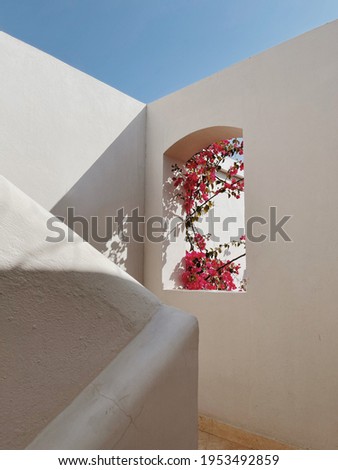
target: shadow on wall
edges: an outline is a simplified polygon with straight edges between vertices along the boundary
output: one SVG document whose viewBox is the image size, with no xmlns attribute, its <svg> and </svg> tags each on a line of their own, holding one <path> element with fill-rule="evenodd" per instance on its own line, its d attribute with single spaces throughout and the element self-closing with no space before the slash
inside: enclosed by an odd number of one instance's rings
<svg viewBox="0 0 338 470">
<path fill-rule="evenodd" d="M 128 249 L 129 243 L 125 242 L 120 238 L 118 233 L 114 233 L 111 238 L 106 244 L 106 250 L 102 251 L 105 257 L 106 257 L 125 271 L 129 272 L 128 271 L 127 262 L 128 264 Z"/>
<path fill-rule="evenodd" d="M 176 242 L 180 248 L 182 247 L 182 238 L 184 241 L 185 233 L 184 221 L 182 207 L 176 196 L 171 177 L 171 168 L 173 164 L 178 163 L 174 160 L 164 155 L 163 166 L 163 216 L 169 223 L 169 225 L 166 237 L 162 244 L 162 274 L 164 269 L 169 277 L 170 287 L 175 289 L 181 286 L 180 280 L 184 269 L 182 262 L 184 254 L 183 252 L 173 257 L 171 255 L 171 250 Z M 163 281 L 163 288 L 167 288 L 167 284 Z"/>
<path fill-rule="evenodd" d="M 139 281 L 143 282 L 143 244 L 137 241 L 121 242 L 117 234 L 116 223 L 112 223 L 112 218 L 117 216 L 118 209 L 123 208 L 125 215 L 129 215 L 133 209 L 138 208 L 140 215 L 144 215 L 145 125 L 146 112 L 144 108 L 138 115 L 95 162 L 91 167 L 51 210 L 54 215 L 64 218 L 66 223 L 83 238 Z M 68 208 L 74 208 L 71 217 L 67 217 Z M 126 230 L 126 236 L 130 235 L 130 226 Z M 87 222 L 83 222 L 83 217 Z"/>
<path fill-rule="evenodd" d="M 88 385 L 143 328 L 148 322 L 159 306 L 158 300 L 137 283 L 117 276 L 94 272 L 75 272 L 31 271 L 19 269 L 0 271 L 0 342 L 2 346 L 0 373 L 0 423 L 0 449 L 22 449 Z"/>
<path fill-rule="evenodd" d="M 181 167 L 184 164 L 195 154 L 213 143 L 223 139 L 239 138 L 243 136 L 243 132 L 241 128 L 225 126 L 213 126 L 195 131 L 180 139 L 166 150 L 163 157 L 163 184 L 162 188 L 163 198 L 163 216 L 168 222 L 168 229 L 167 236 L 162 245 L 162 283 L 163 289 L 176 289 L 181 287 L 181 276 L 184 270 L 182 262 L 186 249 L 184 219 L 184 215 L 182 207 L 175 194 L 175 189 L 171 180 L 172 174 L 171 168 L 174 163 Z"/>
</svg>

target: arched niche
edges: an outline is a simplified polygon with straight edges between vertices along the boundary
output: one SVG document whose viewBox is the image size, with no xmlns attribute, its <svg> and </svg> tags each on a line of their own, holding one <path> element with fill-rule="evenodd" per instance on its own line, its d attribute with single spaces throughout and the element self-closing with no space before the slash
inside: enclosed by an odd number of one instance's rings
<svg viewBox="0 0 338 470">
<path fill-rule="evenodd" d="M 241 128 L 225 126 L 214 126 L 195 131 L 183 137 L 172 145 L 164 152 L 164 156 L 173 160 L 180 162 L 185 162 L 196 153 L 210 144 L 222 139 L 241 138 L 243 137 L 243 131 Z"/>
<path fill-rule="evenodd" d="M 180 279 L 182 271 L 182 259 L 184 256 L 186 248 L 184 224 L 180 224 L 179 220 L 184 218 L 182 207 L 173 196 L 174 192 L 173 184 L 170 181 L 172 174 L 171 167 L 175 164 L 180 166 L 185 163 L 195 154 L 211 144 L 220 140 L 229 140 L 235 138 L 243 138 L 243 131 L 241 128 L 228 126 L 214 126 L 195 131 L 181 138 L 170 146 L 164 153 L 163 158 L 163 217 L 168 223 L 167 235 L 162 247 L 162 283 L 163 289 L 168 290 L 181 289 L 181 284 Z M 244 227 L 244 201 L 242 201 L 243 209 L 240 217 Z"/>
</svg>

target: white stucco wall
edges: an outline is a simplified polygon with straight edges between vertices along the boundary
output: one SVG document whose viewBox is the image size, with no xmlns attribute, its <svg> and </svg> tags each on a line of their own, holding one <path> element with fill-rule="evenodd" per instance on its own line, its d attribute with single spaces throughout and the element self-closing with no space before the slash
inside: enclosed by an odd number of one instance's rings
<svg viewBox="0 0 338 470">
<path fill-rule="evenodd" d="M 198 326 L 195 318 L 171 307 L 162 305 L 145 327 L 95 379 L 53 420 L 38 435 L 26 448 L 33 449 L 171 449 L 196 449 L 198 440 L 197 381 L 198 373 Z"/>
<path fill-rule="evenodd" d="M 296 446 L 327 449 L 338 448 L 338 437 L 336 417 L 338 413 L 337 292 L 336 286 L 338 249 L 331 241 L 338 229 L 336 176 L 338 169 L 338 162 L 335 157 L 338 144 L 337 130 L 338 88 L 338 22 L 333 22 L 227 69 L 209 78 L 148 105 L 147 140 L 146 199 L 147 216 L 161 215 L 163 153 L 178 140 L 196 130 L 221 125 L 243 128 L 246 166 L 245 212 L 247 220 L 253 216 L 269 217 L 269 206 L 277 206 L 278 218 L 289 214 L 293 216 L 285 227 L 293 241 L 287 244 L 278 237 L 277 242 L 248 243 L 247 269 L 249 280 L 247 294 L 163 291 L 161 281 L 161 244 L 147 243 L 145 255 L 145 285 L 164 301 L 196 314 L 200 325 L 200 380 L 199 407 L 201 412 L 247 430 L 288 442 Z"/>
<path fill-rule="evenodd" d="M 144 210 L 145 111 L 144 104 L 34 48 L 0 31 L 0 125 L 1 129 L 0 150 L 0 173 L 48 210 L 65 217 L 68 206 L 74 207 L 77 215 L 98 217 L 100 233 L 103 234 L 104 216 L 114 216 L 119 207 L 125 207 L 127 211 L 139 206 L 141 214 Z M 142 280 L 143 248 L 139 242 L 128 244 L 129 252 L 121 266 L 137 279 Z M 106 243 L 92 243 L 100 251 L 106 250 Z"/>
<path fill-rule="evenodd" d="M 124 237 L 129 237 L 129 241 L 124 241 L 119 238 L 116 218 L 112 224 L 108 218 L 117 217 L 119 210 L 123 208 L 124 214 L 131 217 L 132 211 L 137 208 L 140 215 L 144 215 L 144 200 L 145 142 L 146 109 L 144 109 L 134 119 L 71 189 L 51 210 L 53 214 L 64 217 L 68 225 L 67 208 L 74 208 L 75 217 L 79 216 L 84 217 L 89 221 L 89 234 L 85 238 L 97 249 L 139 281 L 143 281 L 143 257 L 144 247 L 143 243 L 133 238 L 131 222 L 124 225 Z M 83 238 L 85 234 L 82 226 L 75 222 L 74 229 Z M 139 228 L 142 235 L 143 226 L 141 223 Z"/>
<path fill-rule="evenodd" d="M 130 276 L 106 259 L 91 246 L 75 235 L 75 243 L 52 243 L 45 240 L 49 234 L 46 224 L 51 215 L 7 180 L 0 176 L 0 346 L 1 352 L 0 375 L 0 449 L 20 449 L 27 446 L 38 449 L 93 449 L 97 448 L 152 449 L 197 448 L 197 364 L 198 326 L 194 317 L 162 305 L 158 299 Z M 58 228 L 68 229 L 58 222 Z"/>
</svg>

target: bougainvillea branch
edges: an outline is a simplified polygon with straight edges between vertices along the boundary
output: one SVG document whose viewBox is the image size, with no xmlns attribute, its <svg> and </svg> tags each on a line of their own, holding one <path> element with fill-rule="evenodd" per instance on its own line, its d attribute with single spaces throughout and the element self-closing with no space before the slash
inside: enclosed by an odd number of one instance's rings
<svg viewBox="0 0 338 470">
<path fill-rule="evenodd" d="M 184 271 L 182 277 L 182 284 L 184 288 L 192 290 L 223 290 L 232 291 L 238 289 L 234 277 L 239 274 L 240 265 L 236 261 L 245 256 L 245 252 L 232 259 L 224 259 L 224 255 L 229 254 L 231 247 L 245 246 L 245 236 L 240 237 L 240 239 L 221 244 L 216 247 L 207 247 L 211 234 L 203 234 L 196 228 L 195 223 L 199 221 L 202 216 L 207 214 L 214 204 L 213 200 L 216 196 L 221 195 L 238 199 L 242 196 L 244 189 L 244 178 L 237 174 L 244 169 L 244 164 L 240 157 L 243 153 L 243 141 L 238 139 L 230 139 L 217 142 L 197 153 L 181 168 L 176 164 L 172 166 L 173 175 L 172 180 L 175 187 L 175 195 L 182 203 L 185 216 L 184 222 L 186 233 L 186 239 L 190 247 L 184 258 Z M 225 169 L 224 162 L 230 158 L 230 167 Z M 244 289 L 243 284 L 239 286 L 239 291 Z"/>
</svg>

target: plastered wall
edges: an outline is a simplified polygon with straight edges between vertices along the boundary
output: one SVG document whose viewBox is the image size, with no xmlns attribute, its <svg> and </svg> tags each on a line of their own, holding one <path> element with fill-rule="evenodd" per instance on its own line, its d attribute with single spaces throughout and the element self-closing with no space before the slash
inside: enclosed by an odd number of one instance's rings
<svg viewBox="0 0 338 470">
<path fill-rule="evenodd" d="M 148 324 L 160 305 L 159 300 L 131 277 L 101 255 L 92 247 L 76 236 L 74 244 L 65 242 L 54 244 L 46 241 L 47 232 L 46 221 L 51 215 L 7 180 L 0 177 L 0 210 L 1 220 L 0 243 L 0 347 L 1 354 L 0 375 L 0 420 L 2 424 L 0 432 L 0 449 L 23 448 L 85 388 L 133 339 Z M 66 226 L 60 223 L 59 227 L 66 231 Z"/>
<path fill-rule="evenodd" d="M 89 236 L 88 240 L 101 252 L 110 253 L 109 230 L 105 230 L 105 216 L 115 216 L 119 208 L 124 207 L 127 213 L 137 206 L 143 214 L 144 208 L 145 112 L 144 104 L 36 49 L 6 34 L 0 32 L 0 173 L 48 210 L 58 216 L 67 217 L 67 207 L 73 207 L 76 215 L 88 218 L 97 216 L 100 239 L 107 235 L 105 242 Z M 120 248 L 124 256 L 112 259 L 140 281 L 143 276 L 143 246 L 139 243 L 132 243 Z M 79 225 L 74 228 L 82 235 L 82 229 Z"/>
<path fill-rule="evenodd" d="M 246 294 L 164 291 L 161 284 L 161 244 L 147 243 L 145 255 L 145 284 L 164 301 L 197 315 L 200 327 L 200 362 L 199 411 L 235 426 L 305 448 L 338 449 L 337 417 L 338 413 L 338 360 L 337 347 L 338 325 L 337 309 L 338 249 L 332 241 L 338 229 L 336 176 L 338 171 L 337 149 L 338 89 L 338 22 L 333 22 L 222 71 L 213 76 L 148 105 L 147 138 L 146 197 L 147 216 L 162 214 L 163 153 L 181 138 L 197 130 L 214 126 L 232 126 L 242 128 L 245 145 L 246 174 L 245 211 L 247 220 L 254 216 L 269 218 L 269 206 L 277 206 L 277 219 L 292 214 L 291 220 L 284 226 L 293 242 L 286 243 L 277 235 L 277 241 L 248 242 L 247 254 L 248 290 Z M 255 232 L 269 234 L 268 226 L 260 227 L 256 225 Z"/>
</svg>

